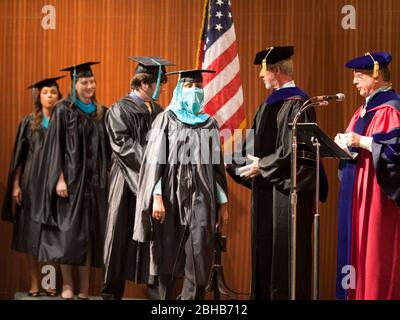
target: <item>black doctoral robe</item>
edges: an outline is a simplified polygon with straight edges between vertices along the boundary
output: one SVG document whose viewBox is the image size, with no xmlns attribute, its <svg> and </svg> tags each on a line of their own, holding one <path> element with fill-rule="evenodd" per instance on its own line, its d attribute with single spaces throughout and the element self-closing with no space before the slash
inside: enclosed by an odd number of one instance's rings
<svg viewBox="0 0 400 320">
<path fill-rule="evenodd" d="M 35 198 L 35 213 L 44 212 L 44 214 L 36 217 L 36 221 L 55 227 L 52 229 L 42 233 L 42 239 L 50 248 L 40 247 L 38 259 L 42 261 L 50 261 L 72 265 L 86 265 L 87 254 L 91 254 L 91 265 L 97 267 L 103 267 L 103 254 L 105 227 L 107 212 L 107 167 L 109 163 L 110 148 L 104 125 L 104 114 L 107 108 L 103 108 L 103 116 L 97 120 L 95 113 L 89 114 L 85 113 L 75 105 L 70 106 L 70 102 L 67 98 L 56 105 L 44 144 L 43 151 L 44 158 L 39 169 L 39 174 L 44 180 L 37 184 L 38 194 L 43 196 Z M 67 185 L 68 197 L 63 199 L 56 194 L 56 184 L 62 172 Z"/>
<path fill-rule="evenodd" d="M 290 200 L 291 178 L 291 130 L 289 125 L 293 120 L 299 109 L 307 98 L 306 94 L 298 88 L 283 88 L 274 92 L 259 108 L 255 116 L 253 125 L 254 135 L 254 141 L 246 141 L 245 149 L 254 142 L 254 155 L 259 158 L 260 175 L 251 180 L 242 179 L 235 173 L 236 165 L 231 166 L 226 170 L 235 181 L 247 187 L 252 189 L 252 279 L 251 298 L 256 299 L 289 299 L 289 268 L 290 226 L 291 209 Z M 311 291 L 311 237 L 315 189 L 315 155 L 303 144 L 299 144 L 298 148 L 297 187 L 298 196 L 297 209 L 297 268 L 296 299 L 310 299 Z M 300 122 L 315 122 L 316 117 L 314 109 L 308 109 L 300 119 Z M 327 192 L 327 181 L 324 174 L 321 174 L 321 198 L 326 200 Z M 242 150 L 245 157 L 246 150 Z"/>
<path fill-rule="evenodd" d="M 36 257 L 38 253 L 40 242 L 41 231 L 43 226 L 33 220 L 32 207 L 32 200 L 35 196 L 35 182 L 41 179 L 35 170 L 40 160 L 43 143 L 47 129 L 43 127 L 34 130 L 32 129 L 33 115 L 31 114 L 23 118 L 18 129 L 13 151 L 6 190 L 2 210 L 2 219 L 13 223 L 12 249 L 20 252 L 29 254 Z M 21 172 L 20 179 L 20 186 L 22 193 L 22 206 L 16 205 L 14 213 L 12 199 L 13 183 L 17 170 L 20 167 Z"/>
<path fill-rule="evenodd" d="M 112 151 L 112 165 L 109 177 L 110 185 L 108 199 L 109 206 L 107 222 L 104 253 L 105 273 L 104 283 L 112 283 L 124 280 L 136 281 L 136 254 L 149 254 L 149 251 L 132 239 L 135 218 L 136 200 L 138 189 L 139 172 L 147 141 L 147 134 L 155 117 L 164 110 L 158 104 L 152 103 L 152 113 L 150 113 L 145 105 L 141 105 L 128 95 L 114 104 L 108 111 L 106 115 L 105 124 L 109 138 Z"/>
<path fill-rule="evenodd" d="M 197 286 L 203 286 L 207 284 L 213 258 L 218 205 L 217 200 L 217 182 L 227 195 L 227 186 L 224 165 L 220 148 L 218 126 L 215 120 L 210 117 L 206 122 L 195 125 L 189 125 L 180 121 L 172 111 L 166 111 L 157 117 L 154 122 L 145 153 L 139 179 L 139 189 L 133 238 L 138 241 L 147 243 L 152 239 L 152 258 L 150 262 L 151 272 L 157 275 L 171 275 L 176 278 L 184 275 L 184 246 L 186 241 L 190 241 L 192 247 L 195 278 Z M 160 178 L 162 179 L 162 196 L 164 203 L 166 215 L 162 225 L 159 220 L 152 220 L 153 187 Z"/>
</svg>

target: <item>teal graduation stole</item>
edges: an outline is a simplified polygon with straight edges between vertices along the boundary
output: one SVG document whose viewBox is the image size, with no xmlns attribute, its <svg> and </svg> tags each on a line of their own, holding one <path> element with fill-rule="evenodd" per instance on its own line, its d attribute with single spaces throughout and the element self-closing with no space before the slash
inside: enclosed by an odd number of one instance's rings
<svg viewBox="0 0 400 320">
<path fill-rule="evenodd" d="M 48 128 L 50 120 L 49 119 L 47 116 L 43 115 L 42 122 L 41 121 L 41 126 L 46 129 Z"/>
<path fill-rule="evenodd" d="M 89 104 L 86 104 L 81 101 L 82 100 L 76 99 L 76 100 L 74 103 L 75 103 L 77 107 L 79 107 L 84 113 L 89 114 L 93 113 L 96 109 L 96 107 L 92 100 Z"/>
</svg>

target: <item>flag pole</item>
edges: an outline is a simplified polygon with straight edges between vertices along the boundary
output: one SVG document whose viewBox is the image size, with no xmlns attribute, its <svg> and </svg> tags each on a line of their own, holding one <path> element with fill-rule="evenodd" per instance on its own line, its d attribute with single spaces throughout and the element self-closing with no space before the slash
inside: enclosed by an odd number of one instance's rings
<svg viewBox="0 0 400 320">
<path fill-rule="evenodd" d="M 205 0 L 203 6 L 203 14 L 200 31 L 198 41 L 198 45 L 196 57 L 196 65 L 197 69 L 201 69 L 202 67 L 202 63 L 201 59 L 204 49 L 202 46 L 202 37 L 204 33 L 205 24 L 205 20 L 206 18 L 209 5 L 209 0 Z"/>
</svg>

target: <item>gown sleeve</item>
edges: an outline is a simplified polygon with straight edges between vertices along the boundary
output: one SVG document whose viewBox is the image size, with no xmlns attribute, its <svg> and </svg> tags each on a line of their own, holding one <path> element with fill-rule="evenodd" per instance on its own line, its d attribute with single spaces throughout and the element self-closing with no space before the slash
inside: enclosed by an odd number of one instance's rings
<svg viewBox="0 0 400 320">
<path fill-rule="evenodd" d="M 226 176 L 226 172 L 224 163 L 224 159 L 222 149 L 220 143 L 218 124 L 216 120 L 214 120 L 214 128 L 212 129 L 213 135 L 212 143 L 214 144 L 211 151 L 216 153 L 214 158 L 219 157 L 219 162 L 213 164 L 214 168 L 215 175 L 216 181 L 216 199 L 218 204 L 222 204 L 228 202 L 228 197 L 227 199 L 228 191 Z"/>
<path fill-rule="evenodd" d="M 235 182 L 249 189 L 252 189 L 252 179 L 241 177 L 239 173 L 237 173 L 237 169 L 241 167 L 246 165 L 248 160 L 246 155 L 248 154 L 247 150 L 251 150 L 254 144 L 254 135 L 248 135 L 239 150 L 234 150 L 232 157 L 232 163 L 227 165 L 226 171 Z M 255 128 L 256 119 L 258 112 L 255 117 L 254 124 L 252 128 L 252 131 L 254 134 Z"/>
<path fill-rule="evenodd" d="M 38 177 L 42 177 L 35 184 L 36 188 L 38 191 L 34 203 L 33 217 L 36 222 L 52 226 L 58 226 L 57 218 L 56 201 L 57 201 L 56 186 L 59 176 L 64 170 L 65 141 L 66 135 L 66 106 L 62 103 L 56 106 L 52 114 L 52 116 L 43 147 L 42 160 L 38 169 Z"/>
<path fill-rule="evenodd" d="M 29 148 L 29 142 L 28 138 L 30 122 L 31 117 L 27 115 L 21 122 L 18 128 L 16 138 L 14 144 L 12 159 L 10 165 L 9 172 L 2 210 L 2 219 L 10 222 L 14 222 L 14 217 L 12 205 L 12 195 L 14 178 L 17 170 L 20 165 L 22 171 L 26 160 Z"/>
<path fill-rule="evenodd" d="M 122 109 L 117 106 L 119 105 L 115 105 L 107 111 L 105 122 L 106 124 L 106 129 L 109 137 L 110 145 L 114 158 L 118 163 L 123 173 L 125 179 L 129 187 L 135 195 L 137 192 L 137 176 L 139 172 L 141 164 L 141 160 L 143 157 L 144 149 L 138 140 L 137 133 L 135 130 L 131 130 L 126 122 L 126 116 L 124 116 Z"/>
<path fill-rule="evenodd" d="M 151 214 L 152 208 L 153 190 L 156 183 L 162 176 L 163 171 L 168 158 L 168 147 L 167 142 L 168 120 L 165 112 L 157 116 L 153 123 L 148 142 L 143 158 L 140 170 L 138 186 L 138 190 L 136 206 L 135 221 L 133 233 L 133 240 L 141 242 L 145 242 L 148 240 L 151 227 Z"/>
<path fill-rule="evenodd" d="M 397 206 L 400 207 L 400 139 L 400 111 L 390 108 L 381 114 L 379 133 L 373 134 L 372 149 L 372 156 L 377 179 L 378 183 L 385 194 L 396 203 Z"/>
</svg>

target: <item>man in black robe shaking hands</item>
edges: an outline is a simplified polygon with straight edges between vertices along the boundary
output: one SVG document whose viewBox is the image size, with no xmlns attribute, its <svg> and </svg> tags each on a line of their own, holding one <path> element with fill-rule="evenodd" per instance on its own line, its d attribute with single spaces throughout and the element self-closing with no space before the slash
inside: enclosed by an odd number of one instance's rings
<svg viewBox="0 0 400 320">
<path fill-rule="evenodd" d="M 293 66 L 292 56 L 294 52 L 293 46 L 287 47 L 271 47 L 258 53 L 255 58 L 254 64 L 262 66 L 259 76 L 264 82 L 266 89 L 273 91 L 265 102 L 260 106 L 255 116 L 253 125 L 254 135 L 254 141 L 247 140 L 241 156 L 246 156 L 250 162 L 238 169 L 238 159 L 231 165 L 227 165 L 227 171 L 235 181 L 252 189 L 252 291 L 251 295 L 253 299 L 289 299 L 289 267 L 290 221 L 291 211 L 290 200 L 291 178 L 291 135 L 290 124 L 302 105 L 308 98 L 307 94 L 296 86 L 292 78 Z M 302 150 L 299 145 L 297 176 L 298 181 L 297 190 L 298 194 L 297 215 L 297 269 L 296 298 L 301 299 L 309 299 L 311 288 L 311 238 L 315 184 L 315 155 L 309 150 Z M 300 119 L 300 122 L 315 122 L 316 117 L 314 109 L 308 109 Z M 247 152 L 250 146 L 254 146 L 254 155 Z M 326 196 L 326 192 L 322 192 L 321 196 Z"/>
</svg>

